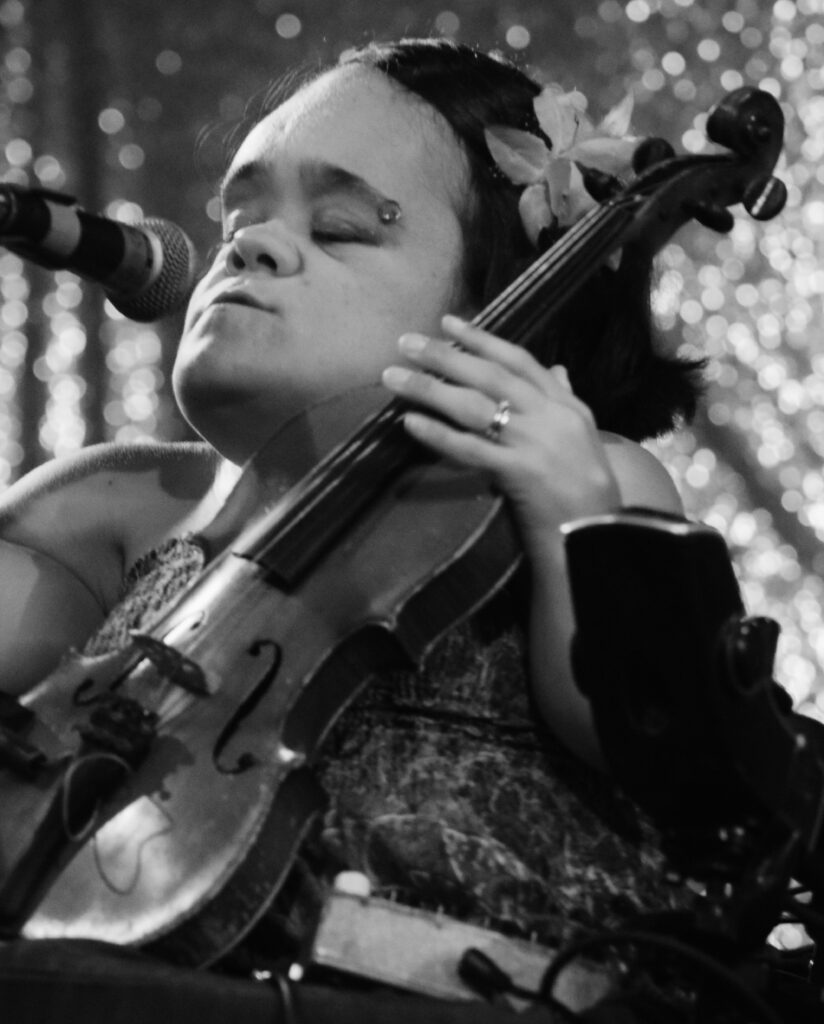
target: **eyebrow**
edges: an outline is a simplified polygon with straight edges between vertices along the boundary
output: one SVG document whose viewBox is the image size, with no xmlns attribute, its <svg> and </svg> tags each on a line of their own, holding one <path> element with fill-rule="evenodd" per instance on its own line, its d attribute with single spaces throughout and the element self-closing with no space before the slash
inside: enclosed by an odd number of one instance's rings
<svg viewBox="0 0 824 1024">
<path fill-rule="evenodd" d="M 301 183 L 308 195 L 313 198 L 339 192 L 345 193 L 376 207 L 385 202 L 393 201 L 361 177 L 337 165 L 319 160 L 309 160 L 301 163 L 298 173 Z M 253 160 L 239 165 L 228 172 L 220 183 L 219 192 L 221 200 L 225 203 L 233 188 L 247 184 L 264 184 L 270 181 L 270 169 L 263 161 Z"/>
</svg>

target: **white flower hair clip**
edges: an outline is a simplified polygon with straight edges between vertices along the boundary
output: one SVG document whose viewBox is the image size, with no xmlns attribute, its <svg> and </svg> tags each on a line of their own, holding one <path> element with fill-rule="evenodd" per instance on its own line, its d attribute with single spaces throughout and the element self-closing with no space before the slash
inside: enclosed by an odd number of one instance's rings
<svg viewBox="0 0 824 1024">
<path fill-rule="evenodd" d="M 541 128 L 551 142 L 551 150 L 543 139 L 526 131 L 498 125 L 485 129 L 487 146 L 497 166 L 515 184 L 526 186 L 519 201 L 521 218 L 528 237 L 536 245 L 543 230 L 554 226 L 565 228 L 574 224 L 597 203 L 586 188 L 580 167 L 592 169 L 622 180 L 628 179 L 632 172 L 632 158 L 640 140 L 627 134 L 633 107 L 633 96 L 629 92 L 603 119 L 596 128 L 586 115 L 587 99 L 578 91 L 563 92 L 557 85 L 545 86 L 534 100 L 535 113 Z"/>
</svg>

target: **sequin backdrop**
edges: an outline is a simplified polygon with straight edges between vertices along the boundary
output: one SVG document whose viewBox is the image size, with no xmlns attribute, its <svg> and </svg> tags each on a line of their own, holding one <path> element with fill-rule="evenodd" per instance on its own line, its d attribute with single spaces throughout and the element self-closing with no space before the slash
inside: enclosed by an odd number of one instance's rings
<svg viewBox="0 0 824 1024">
<path fill-rule="evenodd" d="M 728 237 L 690 226 L 662 252 L 654 307 L 669 344 L 709 356 L 709 385 L 705 408 L 695 425 L 655 445 L 682 492 L 689 513 L 721 530 L 728 540 L 751 613 L 772 615 L 783 627 L 776 674 L 804 710 L 824 719 L 824 630 L 821 577 L 824 572 L 824 353 L 820 337 L 824 288 L 824 1 L 564 0 L 473 0 L 366 3 L 359 0 L 200 0 L 84 0 L 0 0 L 0 174 L 3 180 L 69 191 L 87 208 L 125 219 L 162 215 L 181 223 L 205 255 L 217 236 L 214 187 L 234 125 L 255 115 L 271 81 L 295 66 L 312 67 L 367 39 L 433 33 L 500 50 L 522 62 L 544 79 L 584 91 L 597 118 L 631 89 L 636 98 L 635 132 L 666 136 L 680 151 L 701 151 L 706 112 L 723 93 L 743 84 L 756 85 L 779 98 L 787 120 L 786 145 L 778 172 L 790 190 L 787 208 L 776 220 L 760 225 L 741 213 Z M 168 376 L 179 319 L 145 327 L 125 320 L 72 274 L 39 271 L 0 249 L 0 486 L 38 463 L 100 440 L 134 441 L 187 437 L 168 390 Z"/>
</svg>

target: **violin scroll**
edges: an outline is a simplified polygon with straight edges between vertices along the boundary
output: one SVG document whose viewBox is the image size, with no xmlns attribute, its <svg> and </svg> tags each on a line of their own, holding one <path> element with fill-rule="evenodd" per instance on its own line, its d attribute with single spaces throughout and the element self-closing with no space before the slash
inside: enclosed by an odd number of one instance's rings
<svg viewBox="0 0 824 1024">
<path fill-rule="evenodd" d="M 786 187 L 773 173 L 781 151 L 784 121 L 782 108 L 771 94 L 751 87 L 744 87 L 726 95 L 707 115 L 707 133 L 709 140 L 718 145 L 719 151 L 674 155 L 666 140 L 652 138 L 643 140 L 636 149 L 633 165 L 636 176 L 623 193 L 606 203 L 630 212 L 622 243 L 633 243 L 653 255 L 688 221 L 693 220 L 718 232 L 728 232 L 734 223 L 730 207 L 742 204 L 750 215 L 759 220 L 773 218 L 784 206 L 787 194 Z"/>
<path fill-rule="evenodd" d="M 720 233 L 726 233 L 732 229 L 734 222 L 733 216 L 724 205 L 710 203 L 704 198 L 691 198 L 684 201 L 684 211 L 693 219 L 705 226 Z M 641 174 L 649 169 L 664 165 L 675 157 L 675 150 L 667 140 L 659 137 L 647 137 L 640 142 L 633 156 L 633 169 L 636 174 Z"/>
<path fill-rule="evenodd" d="M 784 118 L 778 101 L 770 94 L 752 87 L 741 87 L 725 96 L 709 113 L 706 130 L 707 138 L 764 167 L 763 177 L 757 177 L 744 192 L 742 203 L 749 214 L 759 220 L 769 220 L 785 206 L 787 195 L 786 186 L 771 173 L 779 157 L 783 141 Z"/>
</svg>

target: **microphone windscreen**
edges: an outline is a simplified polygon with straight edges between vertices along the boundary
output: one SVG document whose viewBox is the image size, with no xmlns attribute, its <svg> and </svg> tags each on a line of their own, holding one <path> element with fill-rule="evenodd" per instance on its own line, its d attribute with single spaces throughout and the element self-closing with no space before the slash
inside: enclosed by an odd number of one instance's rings
<svg viewBox="0 0 824 1024">
<path fill-rule="evenodd" d="M 160 272 L 150 285 L 137 293 L 107 292 L 108 298 L 121 313 L 132 320 L 143 322 L 155 321 L 175 312 L 187 302 L 195 282 L 198 262 L 194 245 L 188 236 L 178 225 L 160 218 L 149 218 L 133 226 L 153 236 L 160 242 Z"/>
</svg>

